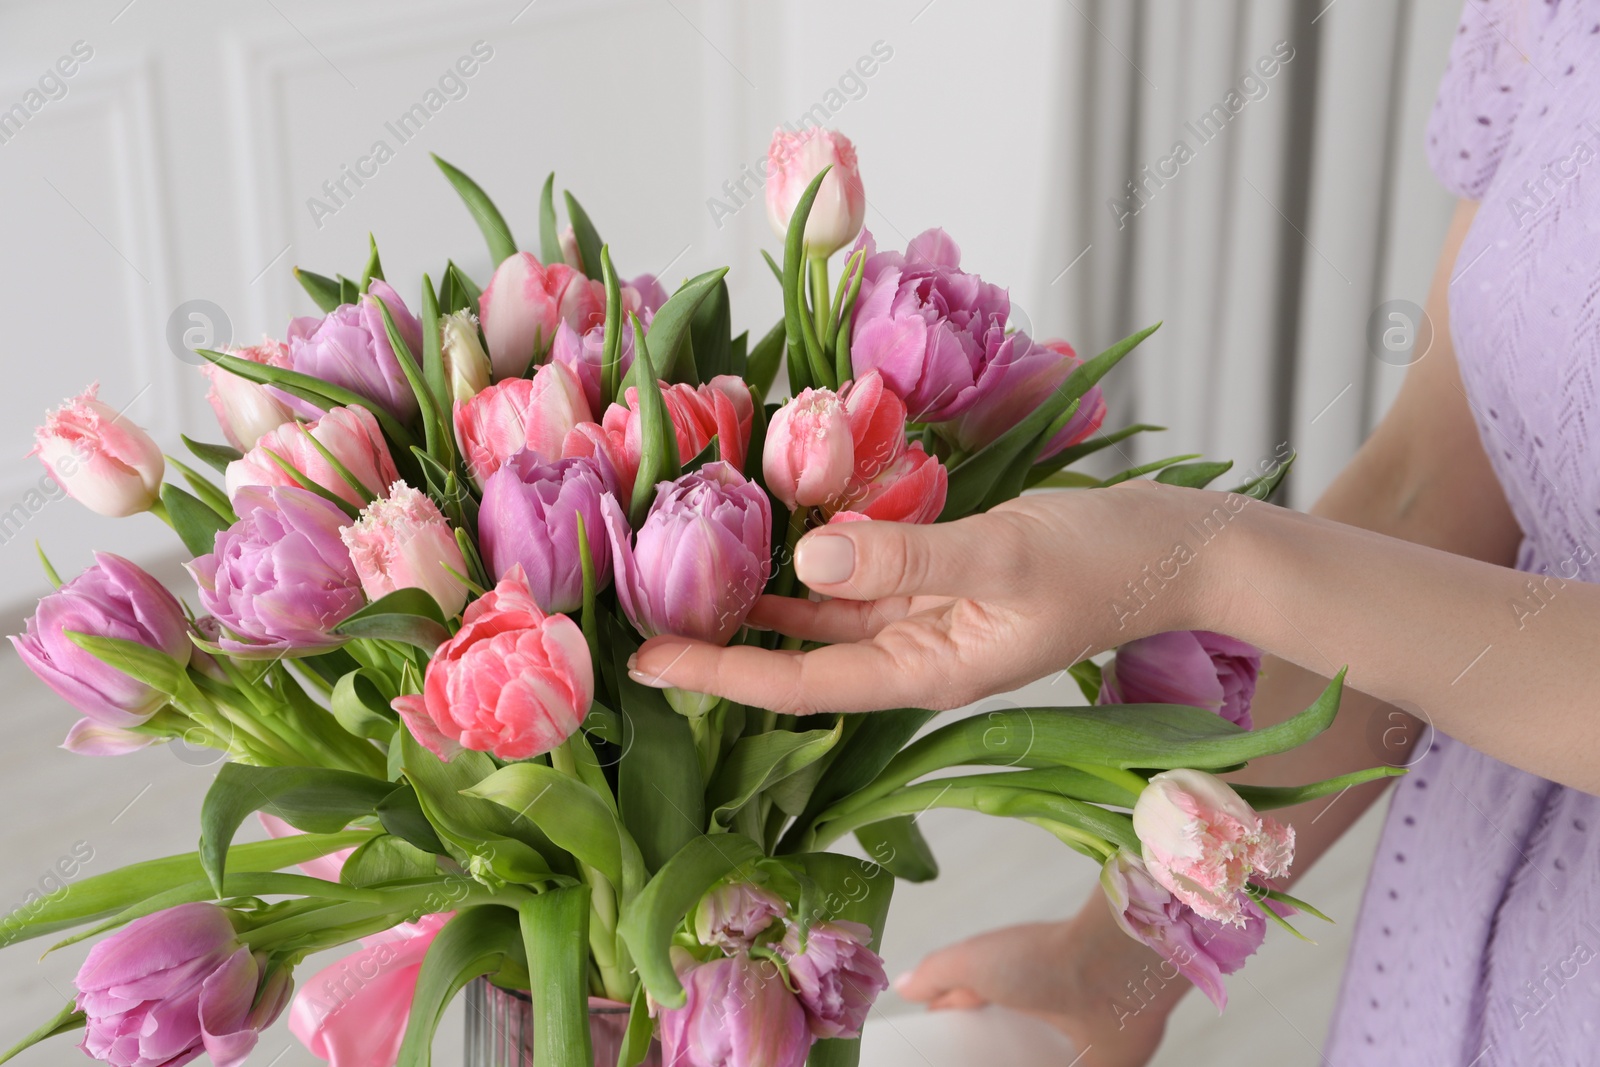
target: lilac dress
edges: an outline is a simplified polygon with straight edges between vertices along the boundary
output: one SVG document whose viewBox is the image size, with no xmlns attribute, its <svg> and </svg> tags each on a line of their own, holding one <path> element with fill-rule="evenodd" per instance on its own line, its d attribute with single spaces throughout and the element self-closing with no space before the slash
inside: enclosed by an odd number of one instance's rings
<svg viewBox="0 0 1600 1067">
<path fill-rule="evenodd" d="M 1486 449 L 1524 534 L 1517 565 L 1559 596 L 1559 579 L 1600 580 L 1600 0 L 1468 0 L 1427 136 L 1433 168 L 1450 191 L 1481 204 L 1458 258 L 1450 291 L 1451 331 L 1465 387 Z M 1408 1065 L 1423 1067 L 1546 1067 L 1600 1063 L 1600 798 L 1522 772 L 1436 732 L 1409 776 L 1399 780 L 1364 901 L 1327 1050 L 1330 1067 Z M 1538 598 L 1506 609 L 1506 637 L 1487 651 L 1502 670 L 1516 661 L 1519 642 L 1537 640 Z M 1530 702 L 1539 699 L 1536 676 L 1525 687 Z"/>
</svg>

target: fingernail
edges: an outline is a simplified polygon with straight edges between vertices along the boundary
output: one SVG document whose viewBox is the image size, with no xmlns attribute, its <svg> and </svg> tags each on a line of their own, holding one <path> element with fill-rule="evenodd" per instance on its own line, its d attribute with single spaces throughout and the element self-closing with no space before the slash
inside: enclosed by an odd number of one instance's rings
<svg viewBox="0 0 1600 1067">
<path fill-rule="evenodd" d="M 633 681 L 654 688 L 670 688 L 669 683 L 659 674 L 630 668 L 627 673 Z"/>
<path fill-rule="evenodd" d="M 853 541 L 848 537 L 824 534 L 815 534 L 801 541 L 796 554 L 796 575 L 808 585 L 839 583 L 849 579 L 854 570 L 855 552 Z"/>
</svg>

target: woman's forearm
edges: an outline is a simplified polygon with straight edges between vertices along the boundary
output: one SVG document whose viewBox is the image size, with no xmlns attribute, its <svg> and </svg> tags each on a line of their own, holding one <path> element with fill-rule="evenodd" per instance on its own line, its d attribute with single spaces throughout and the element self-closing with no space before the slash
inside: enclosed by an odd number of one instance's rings
<svg viewBox="0 0 1600 1067">
<path fill-rule="evenodd" d="M 1413 706 L 1450 736 L 1520 768 L 1586 791 L 1600 792 L 1600 732 L 1593 729 L 1593 695 L 1600 687 L 1600 590 L 1585 583 L 1527 574 L 1252 501 L 1235 516 L 1228 537 L 1215 539 L 1216 556 L 1206 576 L 1213 595 L 1191 599 L 1201 615 L 1192 625 L 1231 633 L 1322 676 L 1349 665 L 1348 685 L 1387 702 Z M 1210 513 L 1217 494 L 1186 493 L 1179 512 Z"/>
</svg>

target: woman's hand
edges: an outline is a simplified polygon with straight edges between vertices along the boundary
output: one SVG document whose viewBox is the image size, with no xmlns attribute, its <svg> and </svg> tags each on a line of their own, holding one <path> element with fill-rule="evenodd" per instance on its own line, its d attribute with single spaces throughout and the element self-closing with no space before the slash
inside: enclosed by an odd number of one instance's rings
<svg viewBox="0 0 1600 1067">
<path fill-rule="evenodd" d="M 1136 481 L 1112 489 L 1034 494 L 956 522 L 926 526 L 878 522 L 841 523 L 814 531 L 799 541 L 796 574 L 810 589 L 833 598 L 825 601 L 765 596 L 750 614 L 750 624 L 829 646 L 809 652 L 771 651 L 749 646 L 716 647 L 671 636 L 648 641 L 629 664 L 632 677 L 645 684 L 704 692 L 793 715 L 910 706 L 947 710 L 1025 684 L 1113 646 L 1156 632 L 1184 628 L 1193 608 L 1218 593 L 1205 589 L 1202 538 L 1223 537 L 1232 518 L 1251 500 Z"/>
<path fill-rule="evenodd" d="M 932 953 L 912 971 L 895 981 L 896 993 L 935 1010 L 973 1008 L 992 1003 L 1039 1017 L 1066 1034 L 1082 1055 L 1076 1067 L 1143 1067 L 1161 1042 L 1168 1015 L 1191 986 L 1148 947 L 1128 937 L 1115 925 L 1103 897 L 1097 892 L 1074 918 L 1064 922 L 1017 925 L 985 933 Z"/>
</svg>

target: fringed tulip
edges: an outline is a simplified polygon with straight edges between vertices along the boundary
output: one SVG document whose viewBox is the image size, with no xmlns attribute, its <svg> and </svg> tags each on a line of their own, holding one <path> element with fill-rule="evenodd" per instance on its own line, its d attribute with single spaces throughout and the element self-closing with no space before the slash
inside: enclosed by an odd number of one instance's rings
<svg viewBox="0 0 1600 1067">
<path fill-rule="evenodd" d="M 796 132 L 781 128 L 775 131 L 769 150 L 765 196 L 769 222 L 781 242 L 786 236 L 791 218 L 807 186 L 824 167 L 832 167 L 821 184 L 807 219 L 804 235 L 805 252 L 813 258 L 824 259 L 856 238 L 864 222 L 866 203 L 856 152 L 850 140 L 839 132 L 811 126 Z"/>
<path fill-rule="evenodd" d="M 472 477 L 479 488 L 511 456 L 527 447 L 547 461 L 561 458 L 563 445 L 570 431 L 580 423 L 591 422 L 591 413 L 580 382 L 567 367 L 558 363 L 540 366 L 532 378 L 511 378 L 491 386 L 466 402 L 455 404 L 454 418 L 457 440 Z"/>
<path fill-rule="evenodd" d="M 289 362 L 292 369 L 354 392 L 400 420 L 408 421 L 418 413 L 417 401 L 389 339 L 379 302 L 387 308 L 414 359 L 420 359 L 422 348 L 422 326 L 390 285 L 375 278 L 357 304 L 341 305 L 322 318 L 304 317 L 293 320 L 289 330 Z M 320 408 L 280 390 L 276 394 L 293 410 L 307 419 L 320 416 Z"/>
<path fill-rule="evenodd" d="M 1252 901 L 1240 900 L 1241 924 L 1234 925 L 1203 918 L 1156 881 L 1140 858 L 1123 849 L 1110 858 L 1102 869 L 1101 883 L 1117 924 L 1130 936 L 1153 949 L 1222 1011 L 1227 1004 L 1227 993 L 1220 977 L 1236 972 L 1264 941 L 1267 921 Z"/>
<path fill-rule="evenodd" d="M 393 705 L 418 741 L 446 760 L 463 748 L 489 752 L 501 760 L 528 759 L 552 750 L 573 734 L 589 710 L 594 694 L 593 668 L 588 646 L 578 625 L 565 614 L 546 614 L 534 600 L 521 567 L 514 567 L 493 589 L 467 607 L 458 633 L 438 648 L 427 667 L 423 693 L 398 696 Z"/>
<path fill-rule="evenodd" d="M 522 377 L 549 349 L 563 321 L 581 333 L 605 320 L 605 288 L 565 263 L 543 265 L 531 253 L 519 252 L 502 261 L 479 300 L 479 312 L 496 380 Z"/>
<path fill-rule="evenodd" d="M 331 634 L 332 628 L 364 604 L 361 582 L 339 532 L 351 520 L 336 504 L 301 488 L 246 486 L 232 498 L 239 521 L 216 535 L 215 550 L 186 565 L 198 585 L 201 604 L 224 628 L 219 644 L 235 655 L 322 651 L 341 642 Z"/>
<path fill-rule="evenodd" d="M 164 1067 L 188 1062 L 204 1052 L 217 1067 L 239 1067 L 257 1043 L 259 1032 L 274 1021 L 286 1005 L 292 985 L 288 970 L 254 953 L 238 939 L 227 912 L 210 903 L 187 903 L 139 918 L 93 946 L 77 976 L 77 1006 L 87 1017 L 82 1050 L 93 1058 L 116 1067 Z"/>
<path fill-rule="evenodd" d="M 771 928 L 774 922 L 786 916 L 789 907 L 782 898 L 769 890 L 750 883 L 724 883 L 703 896 L 694 914 L 695 935 L 702 944 L 717 947 L 730 954 L 748 950 L 757 937 Z"/>
<path fill-rule="evenodd" d="M 44 425 L 35 430 L 35 445 L 29 455 L 38 455 L 52 478 L 72 497 L 97 514 L 118 518 L 149 510 L 157 501 L 166 464 L 160 448 L 143 429 L 97 398 L 98 383 L 93 383 L 81 394 L 48 413 Z"/>
<path fill-rule="evenodd" d="M 265 434 L 245 456 L 228 464 L 223 480 L 230 499 L 244 486 L 295 486 L 299 484 L 273 457 L 281 460 L 309 481 L 360 507 L 400 477 L 376 418 L 362 406 L 334 407 L 313 423 L 288 422 Z M 365 488 L 365 492 L 351 485 L 317 447 L 319 443 Z"/>
<path fill-rule="evenodd" d="M 1119 648 L 1113 661 L 1103 669 L 1099 704 L 1166 703 L 1208 708 L 1238 726 L 1249 729 L 1252 724 L 1250 712 L 1262 655 L 1254 646 L 1222 634 L 1205 631 L 1175 631 L 1138 639 Z"/>
<path fill-rule="evenodd" d="M 1180 769 L 1157 773 L 1140 794 L 1133 810 L 1133 826 L 1142 846 L 1142 859 L 1154 879 L 1204 918 L 1235 926 L 1244 925 L 1246 914 L 1243 893 L 1251 877 L 1275 878 L 1287 875 L 1294 853 L 1294 829 L 1259 815 L 1222 780 L 1199 770 Z"/>
<path fill-rule="evenodd" d="M 227 440 L 237 449 L 248 451 L 261 436 L 294 418 L 294 413 L 268 386 L 249 380 L 209 362 L 199 368 L 209 381 L 207 399 Z M 228 349 L 228 354 L 262 365 L 289 368 L 288 347 L 282 342 L 269 338 L 256 346 Z"/>
<path fill-rule="evenodd" d="M 68 632 L 127 640 L 163 652 L 181 665 L 188 664 L 193 648 L 182 606 L 160 582 L 130 561 L 110 553 L 96 552 L 94 565 L 53 593 L 41 599 L 23 634 L 9 638 L 23 661 L 48 686 L 88 717 L 69 736 L 68 745 L 75 751 L 114 755 L 119 743 L 141 748 L 148 740 L 134 744 L 139 735 L 124 735 L 93 730 L 95 726 L 117 729 L 141 725 L 167 701 L 167 696 L 88 653 L 70 639 Z"/>
<path fill-rule="evenodd" d="M 882 959 L 870 949 L 871 929 L 863 924 L 846 921 L 826 921 L 812 924 L 807 931 L 804 950 L 800 949 L 797 929 L 790 927 L 781 944 L 791 981 L 805 1010 L 810 1032 L 819 1039 L 859 1037 L 874 1000 L 889 985 Z"/>
<path fill-rule="evenodd" d="M 905 402 L 913 422 L 939 422 L 958 417 L 977 401 L 977 380 L 988 359 L 1003 341 L 1011 307 L 1007 291 L 959 269 L 960 250 L 942 230 L 932 229 L 912 239 L 905 253 L 876 251 L 871 235 L 865 231 L 856 246 L 867 251 L 863 279 L 852 321 L 851 358 L 858 374 L 879 370 L 889 387 Z"/>
<path fill-rule="evenodd" d="M 468 570 L 452 527 L 435 503 L 422 492 L 396 480 L 386 496 L 367 505 L 356 522 L 340 531 L 367 598 L 374 601 L 401 588 L 418 588 L 430 594 L 447 619 L 463 609 L 469 593 L 461 578 Z"/>
<path fill-rule="evenodd" d="M 441 354 L 449 385 L 451 398 L 457 402 L 465 402 L 489 386 L 491 379 L 491 363 L 480 342 L 477 317 L 468 309 L 463 309 L 440 319 L 441 341 Z"/>
<path fill-rule="evenodd" d="M 521 565 L 534 599 L 546 612 L 571 612 L 582 606 L 583 588 L 577 523 L 582 519 L 594 567 L 597 590 L 603 590 L 611 579 L 612 556 L 602 515 L 601 500 L 610 494 L 600 472 L 590 459 L 573 458 L 546 463 L 536 453 L 525 450 L 514 455 L 486 481 L 478 517 L 479 543 L 485 565 L 496 580 Z"/>
<path fill-rule="evenodd" d="M 698 964 L 681 949 L 672 950 L 688 999 L 682 1008 L 659 1010 L 659 1031 L 663 1062 L 678 1067 L 803 1067 L 812 1042 L 803 1007 L 786 986 L 778 966 L 773 962 L 741 954 Z"/>
</svg>

